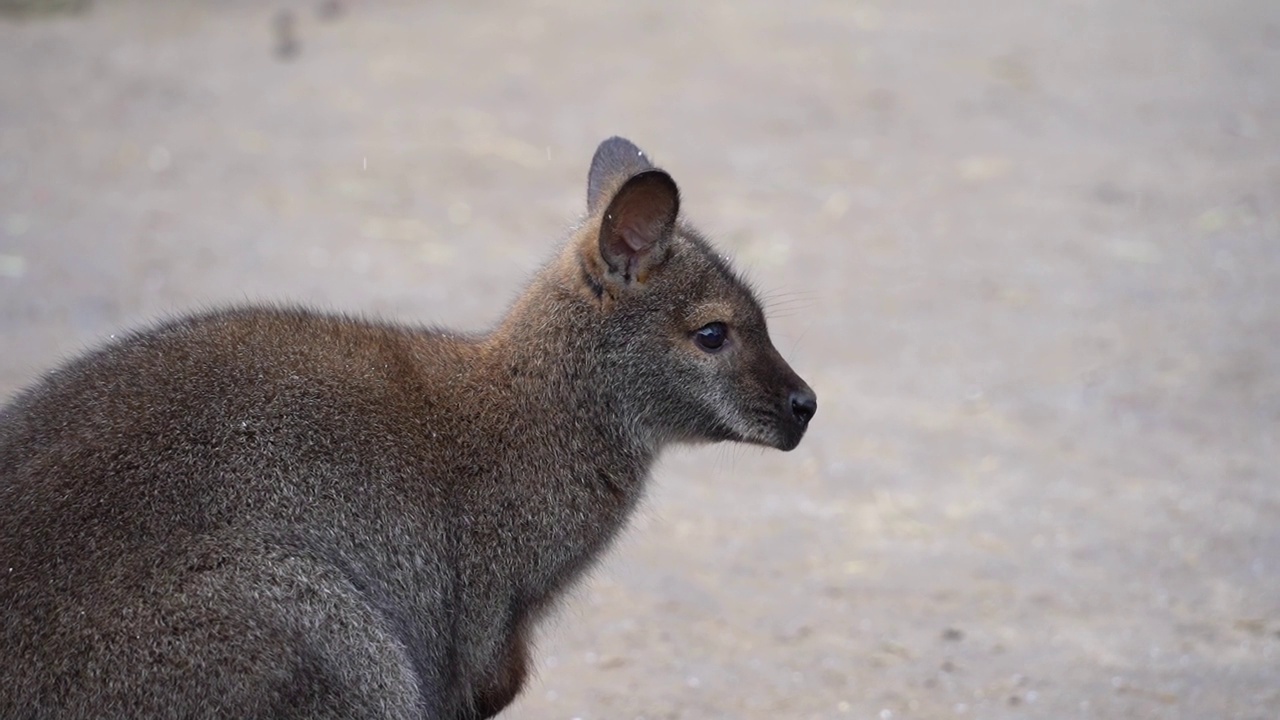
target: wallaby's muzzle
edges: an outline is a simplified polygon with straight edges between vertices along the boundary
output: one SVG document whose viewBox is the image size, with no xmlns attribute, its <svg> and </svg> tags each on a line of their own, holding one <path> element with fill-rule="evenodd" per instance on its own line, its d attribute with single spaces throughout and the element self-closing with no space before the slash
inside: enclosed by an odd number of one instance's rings
<svg viewBox="0 0 1280 720">
<path fill-rule="evenodd" d="M 807 388 L 791 392 L 790 403 L 793 414 L 800 425 L 807 428 L 808 423 L 816 413 L 817 407 L 816 396 L 811 389 Z"/>
<path fill-rule="evenodd" d="M 790 451 L 798 446 L 817 410 L 816 392 L 802 380 L 769 342 L 759 357 L 753 375 L 763 384 L 757 386 L 773 406 L 768 413 L 770 422 L 764 432 L 765 437 L 756 442 L 785 451 Z"/>
<path fill-rule="evenodd" d="M 817 402 L 816 395 L 810 387 L 792 373 L 797 385 L 787 393 L 786 407 L 781 414 L 778 449 L 788 452 L 798 446 L 817 410 Z"/>
</svg>

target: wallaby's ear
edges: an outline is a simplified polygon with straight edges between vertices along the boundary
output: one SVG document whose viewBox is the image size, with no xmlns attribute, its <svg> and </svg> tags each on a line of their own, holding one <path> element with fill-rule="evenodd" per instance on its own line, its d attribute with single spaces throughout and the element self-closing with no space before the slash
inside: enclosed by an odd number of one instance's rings
<svg viewBox="0 0 1280 720">
<path fill-rule="evenodd" d="M 588 180 L 588 213 L 592 215 L 598 213 L 609 199 L 608 194 L 620 185 L 622 181 L 654 166 L 644 152 L 630 141 L 620 137 L 614 136 L 602 142 L 598 147 L 592 160 Z"/>
<path fill-rule="evenodd" d="M 601 219 L 599 239 L 599 250 L 612 278 L 626 284 L 636 280 L 643 282 L 651 267 L 665 257 L 664 247 L 674 230 L 679 208 L 679 191 L 674 181 L 664 170 L 648 169 L 631 176 L 613 195 Z"/>
</svg>

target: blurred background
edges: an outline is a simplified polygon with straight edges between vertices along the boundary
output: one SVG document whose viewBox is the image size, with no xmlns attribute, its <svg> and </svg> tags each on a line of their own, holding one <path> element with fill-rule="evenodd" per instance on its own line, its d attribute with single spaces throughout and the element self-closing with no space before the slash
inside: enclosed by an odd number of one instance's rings
<svg viewBox="0 0 1280 720">
<path fill-rule="evenodd" d="M 596 143 L 615 132 L 633 138 L 682 184 L 685 211 L 765 292 L 777 345 L 819 393 L 820 410 L 809 438 L 792 454 L 726 447 L 680 451 L 664 462 L 633 528 L 541 634 L 537 677 L 506 717 L 550 719 L 839 718 L 1280 718 L 1280 4 L 1270 0 L 911 0 L 643 2 L 460 0 L 0 0 L 0 397 L 9 397 L 51 365 L 126 328 L 172 313 L 243 300 L 287 300 L 411 321 L 479 328 L 490 324 L 584 210 L 586 169 Z"/>
</svg>

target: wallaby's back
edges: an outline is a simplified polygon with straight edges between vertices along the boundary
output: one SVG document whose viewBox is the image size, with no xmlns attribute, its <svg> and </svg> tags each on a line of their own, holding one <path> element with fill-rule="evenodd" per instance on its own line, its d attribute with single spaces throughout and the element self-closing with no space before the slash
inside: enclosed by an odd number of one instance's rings
<svg viewBox="0 0 1280 720">
<path fill-rule="evenodd" d="M 176 320 L 113 342 L 51 373 L 0 411 L 0 636 L 8 659 L 0 665 L 0 716 L 490 717 L 511 701 L 525 681 L 528 629 L 622 526 L 660 449 L 671 442 L 732 439 L 791 449 L 798 442 L 815 406 L 812 393 L 772 349 L 756 299 L 694 230 L 677 222 L 676 186 L 627 141 L 604 142 L 590 172 L 587 223 L 535 278 L 494 331 L 474 336 L 270 307 L 227 310 Z"/>
</svg>

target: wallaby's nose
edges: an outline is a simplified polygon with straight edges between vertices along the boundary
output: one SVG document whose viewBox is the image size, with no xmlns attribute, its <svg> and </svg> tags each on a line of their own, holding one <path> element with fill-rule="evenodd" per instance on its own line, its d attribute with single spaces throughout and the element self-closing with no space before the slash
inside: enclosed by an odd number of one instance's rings
<svg viewBox="0 0 1280 720">
<path fill-rule="evenodd" d="M 813 391 L 807 388 L 803 390 L 792 391 L 790 398 L 790 402 L 793 413 L 801 426 L 806 426 L 816 413 L 817 405 L 816 397 Z"/>
</svg>

